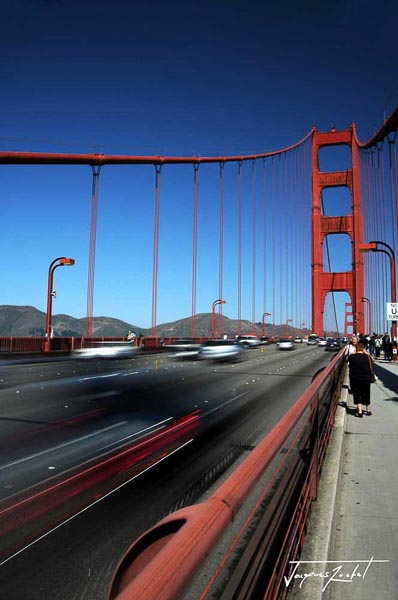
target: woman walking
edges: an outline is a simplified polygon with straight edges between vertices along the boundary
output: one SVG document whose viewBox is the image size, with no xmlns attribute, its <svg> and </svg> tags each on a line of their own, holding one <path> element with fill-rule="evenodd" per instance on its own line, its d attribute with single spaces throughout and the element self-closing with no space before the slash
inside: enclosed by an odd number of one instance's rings
<svg viewBox="0 0 398 600">
<path fill-rule="evenodd" d="M 357 409 L 356 416 L 362 419 L 363 415 L 362 405 L 366 405 L 366 416 L 372 416 L 370 397 L 370 386 L 374 378 L 372 359 L 369 354 L 365 351 L 364 345 L 358 342 L 356 345 L 356 352 L 352 354 L 348 357 L 350 386 Z"/>
<path fill-rule="evenodd" d="M 359 341 L 357 336 L 353 336 L 345 350 L 345 356 L 349 356 L 354 353 L 356 353 L 356 350 L 358 342 Z"/>
</svg>

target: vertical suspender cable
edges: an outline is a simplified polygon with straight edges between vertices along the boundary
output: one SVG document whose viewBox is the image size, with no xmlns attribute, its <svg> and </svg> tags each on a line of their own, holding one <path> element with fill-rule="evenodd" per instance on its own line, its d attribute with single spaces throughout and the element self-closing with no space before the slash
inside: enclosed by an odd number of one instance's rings
<svg viewBox="0 0 398 600">
<path fill-rule="evenodd" d="M 385 240 L 389 239 L 389 234 L 387 226 L 387 203 L 385 185 L 385 172 L 384 153 L 381 148 L 381 198 L 382 222 L 382 234 L 381 240 Z M 388 290 L 390 287 L 388 284 L 388 276 L 389 270 L 386 264 L 385 292 L 385 303 L 391 296 L 391 291 L 389 297 Z M 386 332 L 388 329 L 388 321 L 386 324 Z M 386 306 L 386 304 L 383 305 Z"/>
<path fill-rule="evenodd" d="M 369 228 L 372 217 L 370 213 L 369 174 L 367 162 L 368 153 L 359 152 L 360 163 L 361 183 L 361 208 L 363 216 L 363 231 L 365 240 L 371 240 Z M 371 306 L 374 306 L 373 289 L 374 287 L 371 280 L 372 274 L 370 259 L 371 255 L 369 255 L 369 259 L 365 261 L 365 296 L 371 299 Z"/>
<path fill-rule="evenodd" d="M 294 198 L 295 184 L 295 169 L 297 152 L 296 149 L 292 151 L 290 158 L 290 173 L 289 177 L 290 181 L 289 192 L 289 213 L 291 221 L 290 225 L 291 229 L 292 243 L 289 249 L 289 268 L 291 276 L 291 291 L 293 314 L 295 315 L 296 325 L 301 329 L 300 323 L 301 322 L 296 300 L 297 297 L 295 283 L 296 272 L 295 267 L 295 245 L 297 234 L 297 223 L 294 218 Z"/>
<path fill-rule="evenodd" d="M 220 166 L 220 175 L 219 198 L 219 295 L 219 299 L 223 299 L 223 264 L 224 242 L 224 165 L 221 161 Z M 218 334 L 219 338 L 222 334 L 222 305 L 220 302 L 219 307 Z"/>
<path fill-rule="evenodd" d="M 388 138 L 389 167 L 389 183 L 390 187 L 391 209 L 391 219 L 392 241 L 392 246 L 395 256 L 397 255 L 396 250 L 397 250 L 396 243 L 396 229 L 398 228 L 397 213 L 397 195 L 396 182 L 394 181 L 393 170 L 393 159 L 392 146 L 395 145 L 396 131 L 393 139 Z"/>
<path fill-rule="evenodd" d="M 276 319 L 276 296 L 275 292 L 276 284 L 276 259 L 275 252 L 276 254 L 275 223 L 275 163 L 273 155 L 272 158 L 272 174 L 271 197 L 271 220 L 272 242 L 272 298 L 273 332 L 272 334 L 274 338 L 276 333 L 275 327 Z"/>
<path fill-rule="evenodd" d="M 395 196 L 395 207 L 396 223 L 393 224 L 395 230 L 398 230 L 398 171 L 397 156 L 397 152 L 396 137 L 394 137 L 394 163 L 393 176 Z M 398 240 L 396 245 L 394 248 L 395 256 L 397 256 L 398 248 Z"/>
<path fill-rule="evenodd" d="M 238 305 L 238 335 L 240 335 L 242 331 L 241 320 L 241 295 L 242 273 L 242 162 L 241 159 L 238 163 L 238 293 L 238 299 L 237 297 Z"/>
<path fill-rule="evenodd" d="M 153 255 L 153 270 L 152 293 L 152 336 L 156 338 L 157 302 L 158 276 L 158 259 L 159 237 L 160 204 L 160 185 L 161 165 L 155 165 L 156 172 L 155 189 L 154 223 L 154 232 Z"/>
<path fill-rule="evenodd" d="M 286 300 L 286 318 L 291 317 L 294 323 L 294 306 L 292 300 L 292 295 L 289 288 L 289 253 L 290 249 L 288 246 L 290 238 L 289 235 L 289 221 L 290 217 L 289 204 L 290 187 L 289 184 L 291 180 L 288 173 L 290 162 L 290 156 L 288 152 L 285 155 L 285 200 L 286 198 L 285 207 L 285 247 L 285 262 L 286 284 L 284 293 Z"/>
<path fill-rule="evenodd" d="M 284 323 L 282 306 L 283 290 L 283 241 L 282 237 L 283 223 L 283 196 L 284 198 L 282 182 L 283 184 L 282 176 L 283 172 L 282 161 L 282 155 L 279 155 L 278 191 L 279 224 L 279 292 L 279 310 L 280 324 Z"/>
<path fill-rule="evenodd" d="M 92 337 L 93 304 L 94 277 L 95 269 L 96 236 L 97 228 L 98 202 L 99 178 L 101 166 L 96 166 L 92 165 L 92 173 L 93 177 L 92 182 L 91 213 L 89 250 L 88 269 L 87 309 L 86 328 L 86 337 Z"/>
<path fill-rule="evenodd" d="M 373 217 L 370 224 L 371 238 L 369 239 L 377 239 L 378 232 L 377 229 L 378 216 L 376 186 L 376 174 L 375 151 L 372 147 L 370 156 L 371 190 L 371 196 L 373 203 L 374 210 L 373 211 Z M 377 319 L 379 330 L 381 330 L 382 326 L 380 308 L 380 280 L 379 273 L 380 269 L 379 258 L 377 255 L 372 253 L 370 258 L 372 269 L 374 274 L 375 296 L 375 302 L 377 309 Z"/>
<path fill-rule="evenodd" d="M 256 162 L 254 159 L 252 162 L 252 320 L 252 333 L 255 334 L 256 312 Z"/>
<path fill-rule="evenodd" d="M 197 280 L 197 257 L 198 235 L 198 176 L 199 164 L 194 164 L 194 195 L 193 218 L 193 240 L 192 244 L 193 248 L 192 253 L 192 313 L 191 334 L 192 338 L 196 338 L 196 302 Z"/>
<path fill-rule="evenodd" d="M 266 172 L 266 157 L 263 160 L 263 313 L 267 312 L 267 299 L 266 295 L 267 281 L 266 277 L 267 275 L 267 201 L 267 196 L 266 185 L 267 181 Z M 266 334 L 266 330 L 264 333 Z"/>
<path fill-rule="evenodd" d="M 377 145 L 377 201 L 379 221 L 379 226 L 376 239 L 381 240 L 385 239 L 383 208 L 383 184 L 382 186 L 383 178 L 382 145 Z M 384 309 L 387 297 L 387 279 L 386 262 L 384 258 L 385 255 L 380 253 L 379 256 L 381 259 L 381 280 L 380 284 L 381 292 L 381 299 L 382 313 L 384 316 Z M 383 316 L 383 329 L 386 330 L 386 320 Z"/>
</svg>

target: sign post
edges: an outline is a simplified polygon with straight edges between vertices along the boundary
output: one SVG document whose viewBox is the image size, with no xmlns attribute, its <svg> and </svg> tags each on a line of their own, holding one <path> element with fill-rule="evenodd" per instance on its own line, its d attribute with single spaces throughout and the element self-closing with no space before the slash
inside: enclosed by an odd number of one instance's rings
<svg viewBox="0 0 398 600">
<path fill-rule="evenodd" d="M 387 304 L 387 320 L 393 322 L 398 320 L 398 302 L 391 302 Z M 395 363 L 398 358 L 398 353 L 397 340 L 391 338 L 392 346 L 392 359 Z"/>
<path fill-rule="evenodd" d="M 386 304 L 387 308 L 387 320 L 391 321 L 395 321 L 398 320 L 398 303 L 396 302 L 390 302 Z"/>
</svg>

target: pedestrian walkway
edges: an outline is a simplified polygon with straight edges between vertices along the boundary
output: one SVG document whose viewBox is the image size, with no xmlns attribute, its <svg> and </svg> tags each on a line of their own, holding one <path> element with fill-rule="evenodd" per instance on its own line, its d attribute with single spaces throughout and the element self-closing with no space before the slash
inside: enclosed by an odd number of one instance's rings
<svg viewBox="0 0 398 600">
<path fill-rule="evenodd" d="M 381 360 L 375 363 L 375 370 L 378 380 L 371 388 L 372 415 L 356 419 L 352 396 L 349 392 L 347 379 L 336 415 L 336 421 L 321 478 L 318 499 L 313 504 L 308 532 L 300 561 L 295 567 L 294 587 L 287 598 L 295 600 L 398 600 L 398 364 Z"/>
</svg>

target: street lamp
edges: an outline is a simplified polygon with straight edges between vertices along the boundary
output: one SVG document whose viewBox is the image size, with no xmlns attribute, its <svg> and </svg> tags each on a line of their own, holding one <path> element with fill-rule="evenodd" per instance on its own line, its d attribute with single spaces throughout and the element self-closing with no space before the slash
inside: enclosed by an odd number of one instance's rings
<svg viewBox="0 0 398 600">
<path fill-rule="evenodd" d="M 55 297 L 55 292 L 53 289 L 53 276 L 55 269 L 61 266 L 73 266 L 75 263 L 75 259 L 63 257 L 59 257 L 52 261 L 49 267 L 48 276 L 47 306 L 46 327 L 45 333 L 46 337 L 44 348 L 44 352 L 49 352 L 51 348 L 51 328 L 52 306 L 52 298 Z"/>
<path fill-rule="evenodd" d="M 370 336 L 372 332 L 372 328 L 371 309 L 371 302 L 367 297 L 363 297 L 362 299 L 361 297 L 361 301 L 365 303 L 366 302 L 368 306 L 368 333 Z"/>
<path fill-rule="evenodd" d="M 288 337 L 288 323 L 294 321 L 291 319 L 287 319 L 286 324 L 286 337 Z"/>
<path fill-rule="evenodd" d="M 265 317 L 267 316 L 271 316 L 271 313 L 267 312 L 264 312 L 262 316 L 262 336 L 265 336 Z"/>
<path fill-rule="evenodd" d="M 387 243 L 375 240 L 365 244 L 359 244 L 359 251 L 364 253 L 367 252 L 380 252 L 385 254 L 389 257 L 390 261 L 391 279 L 391 302 L 396 304 L 396 286 L 395 263 L 395 255 L 393 249 Z M 391 332 L 392 339 L 396 338 L 397 332 L 397 325 L 396 321 L 392 321 Z M 378 247 L 378 245 L 384 246 L 387 250 Z"/>
<path fill-rule="evenodd" d="M 218 299 L 214 301 L 212 305 L 212 338 L 216 337 L 215 336 L 215 307 L 218 305 L 227 303 L 225 302 L 227 301 L 220 299 Z"/>
</svg>

